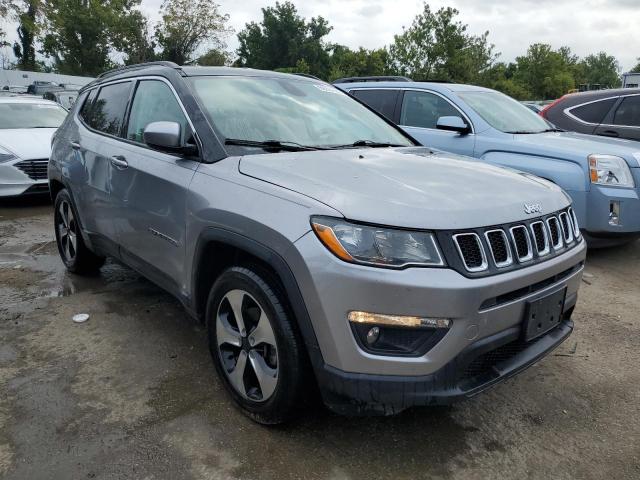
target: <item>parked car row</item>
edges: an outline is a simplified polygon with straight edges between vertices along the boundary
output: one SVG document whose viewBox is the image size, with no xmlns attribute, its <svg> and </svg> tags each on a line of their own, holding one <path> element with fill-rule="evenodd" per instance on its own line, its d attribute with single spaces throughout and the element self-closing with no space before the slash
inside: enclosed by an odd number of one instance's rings
<svg viewBox="0 0 640 480">
<path fill-rule="evenodd" d="M 398 125 L 423 145 L 440 150 L 477 158 L 485 162 L 535 174 L 562 187 L 572 198 L 578 221 L 593 246 L 602 246 L 628 242 L 640 236 L 640 143 L 580 134 L 561 130 L 520 103 L 501 93 L 486 88 L 458 84 L 398 81 L 362 82 L 352 79 L 347 82 L 337 82 L 337 86 L 385 116 Z M 640 99 L 627 90 L 632 96 L 623 99 Z"/>
</svg>

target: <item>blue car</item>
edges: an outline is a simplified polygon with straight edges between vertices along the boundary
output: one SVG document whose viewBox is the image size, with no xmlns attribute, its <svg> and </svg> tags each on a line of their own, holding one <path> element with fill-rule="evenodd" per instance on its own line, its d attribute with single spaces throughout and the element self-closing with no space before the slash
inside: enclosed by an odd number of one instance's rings
<svg viewBox="0 0 640 480">
<path fill-rule="evenodd" d="M 360 81 L 349 79 L 335 82 L 335 85 L 384 115 L 391 121 L 399 125 L 423 145 L 436 149 L 474 157 L 490 163 L 532 173 L 559 185 L 572 197 L 580 225 L 591 246 L 608 246 L 627 242 L 640 237 L 640 142 L 597 137 L 560 130 L 512 98 L 491 89 L 462 84 L 398 81 Z"/>
</svg>

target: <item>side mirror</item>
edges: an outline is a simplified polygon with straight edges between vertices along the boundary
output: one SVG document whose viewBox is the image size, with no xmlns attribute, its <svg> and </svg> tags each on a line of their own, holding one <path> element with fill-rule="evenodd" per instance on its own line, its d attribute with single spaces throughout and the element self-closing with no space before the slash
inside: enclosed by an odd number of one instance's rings
<svg viewBox="0 0 640 480">
<path fill-rule="evenodd" d="M 154 149 L 168 153 L 187 155 L 193 155 L 197 154 L 197 146 L 188 144 L 183 145 L 181 141 L 182 136 L 181 131 L 182 127 L 179 123 L 167 121 L 150 122 L 145 128 L 143 134 L 143 139 L 145 144 Z"/>
<path fill-rule="evenodd" d="M 457 116 L 444 116 L 438 118 L 436 128 L 443 130 L 457 132 L 462 135 L 468 134 L 470 131 L 470 127 L 461 117 Z"/>
</svg>

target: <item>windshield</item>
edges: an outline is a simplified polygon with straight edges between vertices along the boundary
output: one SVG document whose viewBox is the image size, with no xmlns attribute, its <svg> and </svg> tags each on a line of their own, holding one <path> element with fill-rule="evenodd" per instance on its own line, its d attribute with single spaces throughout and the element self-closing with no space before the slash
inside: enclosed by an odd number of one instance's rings
<svg viewBox="0 0 640 480">
<path fill-rule="evenodd" d="M 493 92 L 475 91 L 473 92 L 458 92 L 458 96 L 462 98 L 477 114 L 493 127 L 503 132 L 510 133 L 539 133 L 553 128 L 548 122 L 525 106 L 508 96 L 498 92 Z"/>
<path fill-rule="evenodd" d="M 59 127 L 66 117 L 67 113 L 62 107 L 53 104 L 21 103 L 0 103 L 0 129 L 18 129 L 41 128 L 55 128 Z"/>
<path fill-rule="evenodd" d="M 260 77 L 193 77 L 191 81 L 195 91 L 212 122 L 229 144 L 237 140 L 256 142 L 276 141 L 306 147 L 329 148 L 348 147 L 359 141 L 361 146 L 372 146 L 376 144 L 412 146 L 412 142 L 394 127 L 344 93 L 327 84 L 295 79 Z M 245 145 L 240 148 L 257 148 Z"/>
</svg>

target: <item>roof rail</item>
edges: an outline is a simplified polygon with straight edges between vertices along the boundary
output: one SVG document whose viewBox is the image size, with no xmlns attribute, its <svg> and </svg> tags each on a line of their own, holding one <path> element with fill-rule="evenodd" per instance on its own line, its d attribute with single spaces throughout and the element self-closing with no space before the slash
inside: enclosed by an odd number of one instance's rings
<svg viewBox="0 0 640 480">
<path fill-rule="evenodd" d="M 153 62 L 148 62 L 130 65 L 120 67 L 105 72 L 99 75 L 96 79 L 99 79 L 129 70 L 133 70 L 153 66 L 163 66 L 171 68 L 180 68 L 180 66 L 173 62 L 167 61 L 151 61 Z"/>
<path fill-rule="evenodd" d="M 411 78 L 403 76 L 365 76 L 363 77 L 347 77 L 338 79 L 332 82 L 334 84 L 350 83 L 361 82 L 410 82 L 413 80 Z"/>
<path fill-rule="evenodd" d="M 317 80 L 322 81 L 320 78 L 314 75 L 306 73 L 292 73 L 295 75 L 304 77 Z"/>
</svg>

